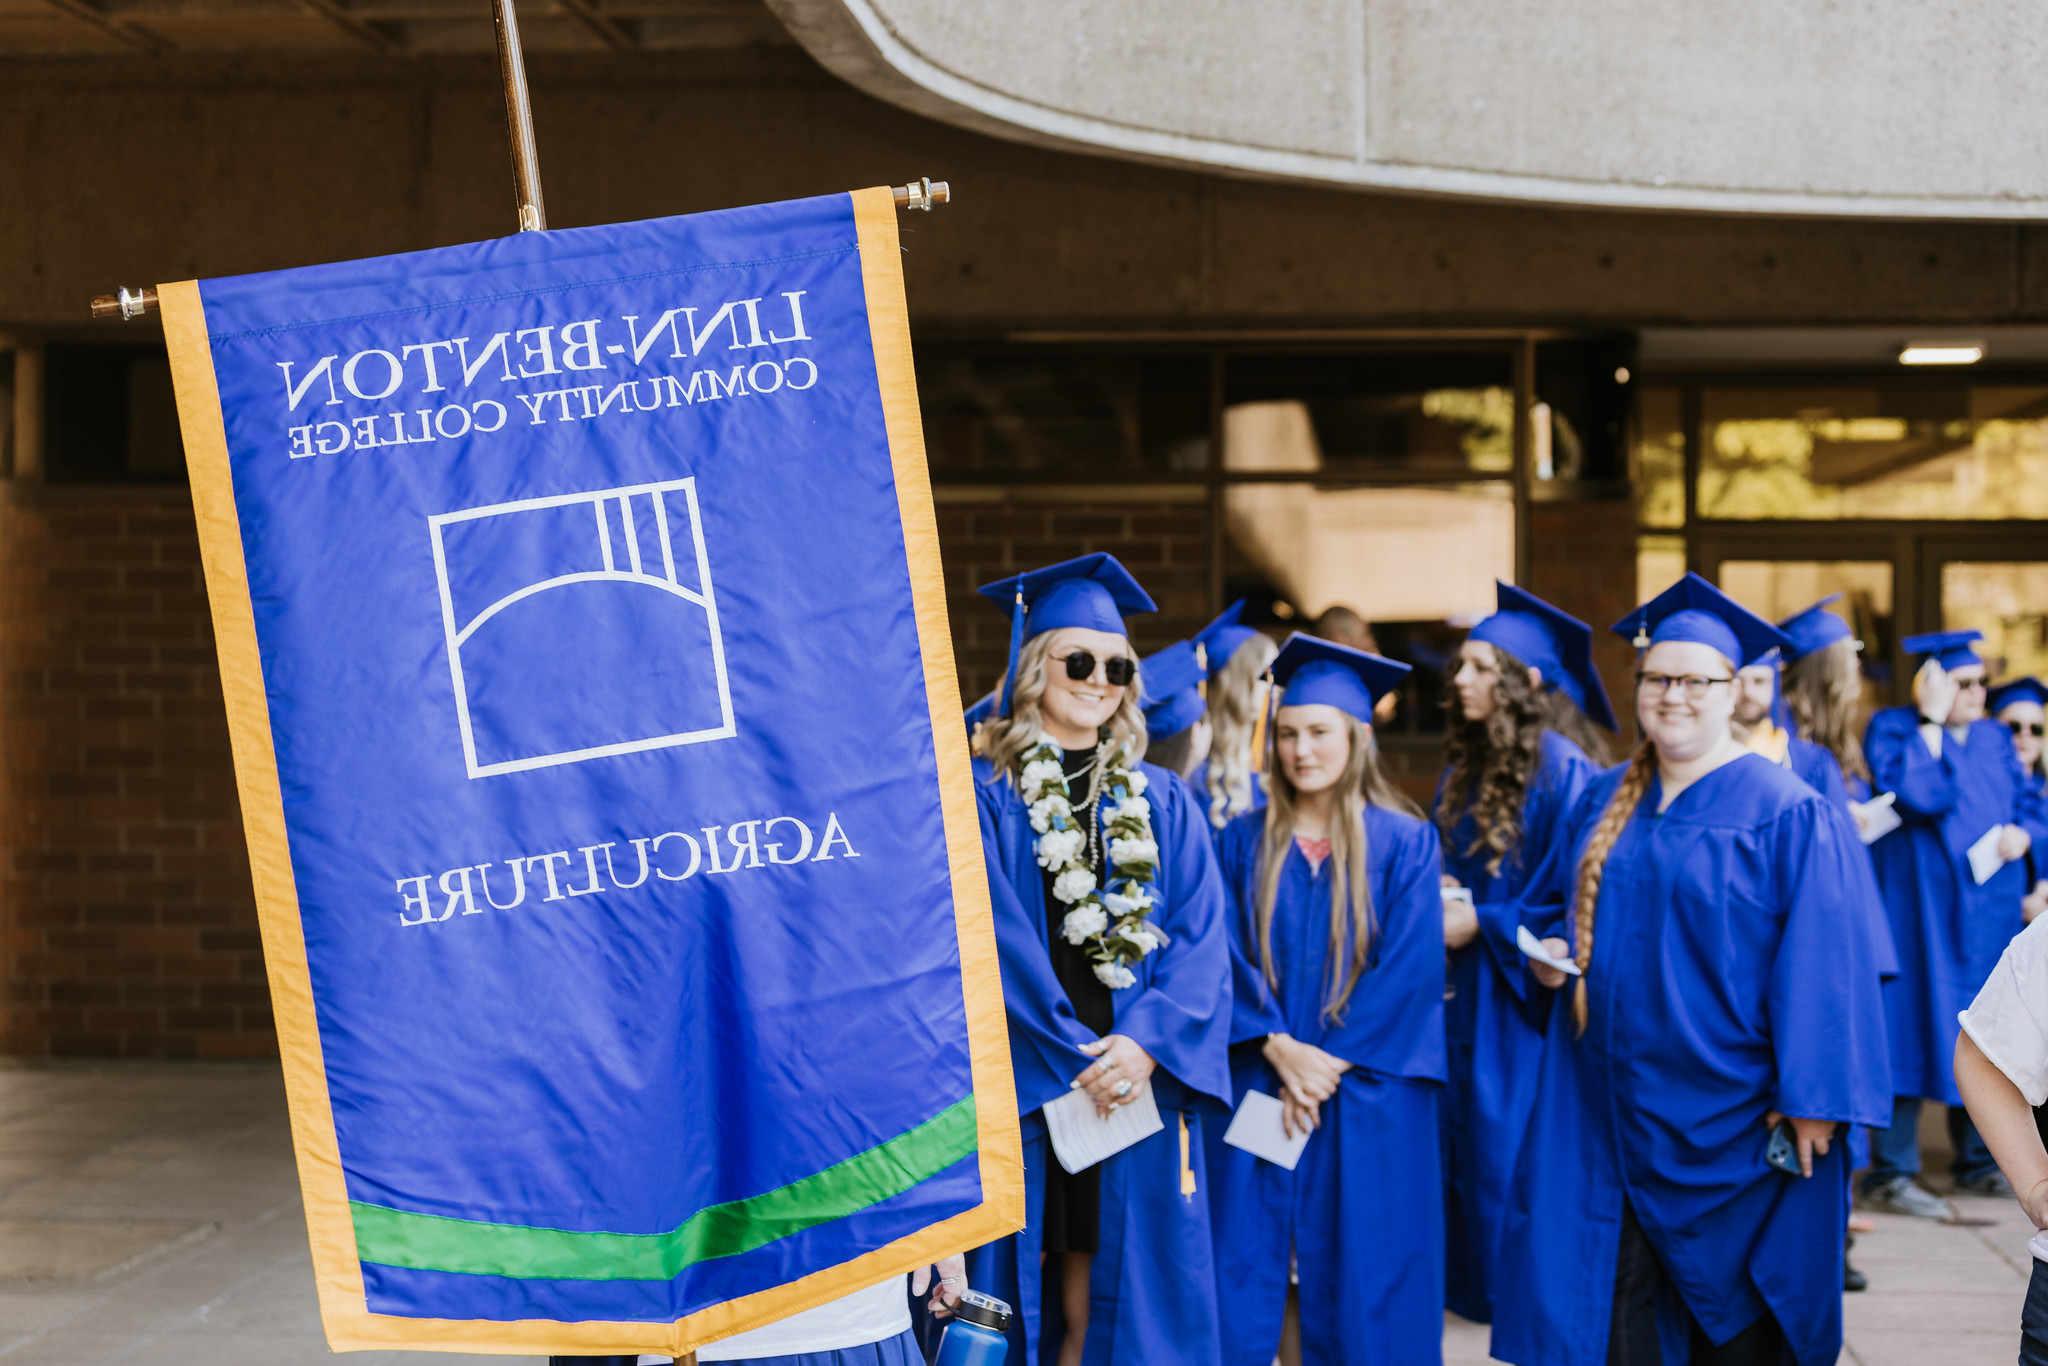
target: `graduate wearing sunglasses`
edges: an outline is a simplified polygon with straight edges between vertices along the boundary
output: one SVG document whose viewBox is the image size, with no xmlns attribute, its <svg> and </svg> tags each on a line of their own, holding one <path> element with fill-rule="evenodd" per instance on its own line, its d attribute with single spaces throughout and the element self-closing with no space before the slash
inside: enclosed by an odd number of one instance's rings
<svg viewBox="0 0 2048 1366">
<path fill-rule="evenodd" d="M 1991 689 L 1987 703 L 1989 711 L 2012 735 L 2015 754 L 2031 791 L 2048 807 L 2048 754 L 2044 754 L 2044 737 L 2048 731 L 2048 685 L 2033 677 L 2022 677 Z M 2029 848 L 2027 881 L 2031 890 L 2022 905 L 2028 923 L 2048 910 L 2048 849 Z"/>
<path fill-rule="evenodd" d="M 2023 774 L 2035 793 L 2048 787 L 2048 758 L 2044 758 L 2044 736 L 2048 736 L 2048 687 L 2035 677 L 2026 677 L 2006 682 L 1990 691 L 1987 706 L 1992 715 L 2009 731 Z"/>
<path fill-rule="evenodd" d="M 1643 739 L 1631 759 L 1587 787 L 1523 897 L 1522 923 L 1578 975 L 1532 961 L 1531 972 L 1549 996 L 1537 1085 L 1499 1245 L 1492 1354 L 1517 1366 L 1768 1366 L 1833 1364 L 1842 1347 L 1843 1230 L 1849 1201 L 1840 1126 L 1877 1122 L 1887 1113 L 1883 1019 L 1870 916 L 1853 901 L 1853 861 L 1863 854 L 1844 817 L 1788 769 L 1747 749 L 1733 733 L 1735 671 L 1785 643 L 1776 629 L 1691 574 L 1614 628 L 1640 650 L 1634 708 Z"/>
<path fill-rule="evenodd" d="M 2026 784 L 2008 730 L 1986 716 L 1985 665 L 1976 652 L 1977 631 L 1958 631 L 1908 638 L 1904 649 L 1924 659 L 1914 679 L 1914 704 L 1880 711 L 1871 720 L 1863 745 L 1877 791 L 1893 791 L 1902 825 L 1871 846 L 1878 882 L 1890 920 L 1901 971 L 1885 990 L 1895 1098 L 1891 1125 L 1873 1135 L 1873 1161 L 1861 1180 L 1862 1202 L 1879 1210 L 1939 1218 L 1949 1214 L 1947 1203 L 1919 1186 L 1918 1117 L 1924 1099 L 1948 1105 L 1957 1190 L 1975 1194 L 2009 1197 L 2011 1190 L 1963 1109 L 1952 1070 L 1959 1017 L 2024 922 L 2025 862 L 2034 839 L 2048 836 L 2040 794 Z M 1984 840 L 1996 870 L 1980 881 L 1969 853 Z"/>
<path fill-rule="evenodd" d="M 1011 619 L 1010 664 L 974 740 L 977 798 L 994 915 L 1024 1146 L 1027 1227 L 969 1255 L 970 1283 L 1014 1305 L 1010 1361 L 1078 1366 L 1130 1362 L 1213 1366 L 1218 1350 L 1209 1210 L 1194 1177 L 1204 1126 L 1228 1098 L 1229 964 L 1220 887 L 1208 824 L 1181 778 L 1142 760 L 1147 742 L 1139 674 L 1122 618 L 1155 605 L 1113 556 L 1095 553 L 981 588 Z M 1135 1103 L 1156 1103 L 1164 1128 L 1098 1163 L 1069 1175 L 1051 1148 L 1043 1107 L 1079 1092 L 1104 1116 Z"/>
</svg>

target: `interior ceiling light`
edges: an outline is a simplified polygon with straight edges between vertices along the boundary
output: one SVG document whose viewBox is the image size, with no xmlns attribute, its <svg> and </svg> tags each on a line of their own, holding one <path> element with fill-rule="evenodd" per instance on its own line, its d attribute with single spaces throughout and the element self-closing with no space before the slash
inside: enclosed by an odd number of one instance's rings
<svg viewBox="0 0 2048 1366">
<path fill-rule="evenodd" d="M 1984 342 L 1975 340 L 1908 341 L 1898 352 L 1898 362 L 1903 365 L 1969 365 L 1981 361 L 1985 352 Z"/>
</svg>

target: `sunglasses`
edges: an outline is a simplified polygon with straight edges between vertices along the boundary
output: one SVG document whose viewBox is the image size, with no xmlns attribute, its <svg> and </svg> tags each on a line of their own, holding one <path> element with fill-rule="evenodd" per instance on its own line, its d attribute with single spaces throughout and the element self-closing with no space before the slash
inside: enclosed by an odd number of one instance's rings
<svg viewBox="0 0 2048 1366">
<path fill-rule="evenodd" d="M 1954 680 L 1959 691 L 1980 690 L 1987 688 L 1987 679 L 1983 677 L 1975 677 Z"/>
<path fill-rule="evenodd" d="M 2034 738 L 2043 738 L 2044 734 L 2048 734 L 2048 726 L 2041 722 L 2034 722 L 2030 723 L 2015 721 L 2005 723 L 2014 736 L 2030 736 Z"/>
<path fill-rule="evenodd" d="M 1073 681 L 1085 681 L 1093 676 L 1098 662 L 1097 656 L 1087 650 L 1076 650 L 1062 657 L 1068 678 Z M 1136 673 L 1136 661 L 1128 656 L 1114 656 L 1101 661 L 1106 681 L 1113 686 L 1126 686 L 1132 682 Z"/>
</svg>

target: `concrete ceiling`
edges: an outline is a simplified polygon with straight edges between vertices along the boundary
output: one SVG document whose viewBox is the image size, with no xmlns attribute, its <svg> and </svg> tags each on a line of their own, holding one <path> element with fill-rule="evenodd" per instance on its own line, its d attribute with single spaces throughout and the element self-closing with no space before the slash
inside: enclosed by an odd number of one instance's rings
<svg viewBox="0 0 2048 1366">
<path fill-rule="evenodd" d="M 0 60 L 113 56 L 141 53 L 212 55 L 249 53 L 438 55 L 491 52 L 495 42 L 489 0 L 0 0 Z M 517 10 L 524 44 L 535 51 L 691 51 L 793 45 L 789 34 L 758 0 L 521 0 Z"/>
</svg>

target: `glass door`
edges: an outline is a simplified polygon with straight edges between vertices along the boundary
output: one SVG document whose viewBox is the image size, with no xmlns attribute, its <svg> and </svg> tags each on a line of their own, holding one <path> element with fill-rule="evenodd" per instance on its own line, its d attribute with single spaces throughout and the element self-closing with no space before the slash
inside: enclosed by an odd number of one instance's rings
<svg viewBox="0 0 2048 1366">
<path fill-rule="evenodd" d="M 2042 536 L 1984 538 L 1928 538 L 1923 553 L 1923 613 L 1944 630 L 1976 629 L 1984 634 L 1980 648 L 1993 681 L 2027 675 L 2048 678 L 2048 562 Z"/>
<path fill-rule="evenodd" d="M 1833 593 L 1843 597 L 1830 609 L 1843 618 L 1864 645 L 1862 656 L 1866 707 L 1877 708 L 1892 701 L 1896 643 L 1903 626 L 1900 620 L 1900 556 L 1910 550 L 1889 537 L 1856 533 L 1824 532 L 1795 535 L 1775 529 L 1767 532 L 1718 532 L 1700 537 L 1696 560 L 1698 569 L 1743 605 L 1776 623 Z"/>
</svg>

